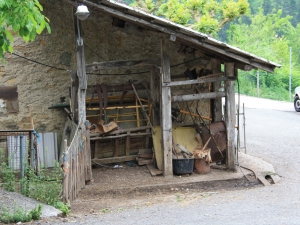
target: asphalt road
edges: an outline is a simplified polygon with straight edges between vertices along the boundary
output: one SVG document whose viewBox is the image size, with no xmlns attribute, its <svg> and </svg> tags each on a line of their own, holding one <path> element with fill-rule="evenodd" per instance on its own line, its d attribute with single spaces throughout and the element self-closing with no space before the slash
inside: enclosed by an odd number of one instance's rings
<svg viewBox="0 0 300 225">
<path fill-rule="evenodd" d="M 300 155 L 300 114 L 294 111 L 292 103 L 288 103 L 245 97 L 241 97 L 241 103 L 245 101 L 246 116 L 247 153 L 259 157 L 272 164 L 282 179 L 280 183 L 264 187 L 259 187 L 242 190 L 222 191 L 205 195 L 187 201 L 179 199 L 168 203 L 150 205 L 146 207 L 129 209 L 83 218 L 75 218 L 73 221 L 65 220 L 64 224 L 158 224 L 228 224 L 232 225 L 237 224 L 266 224 L 283 225 L 300 224 Z M 151 201 L 151 199 L 145 199 L 145 201 Z"/>
</svg>

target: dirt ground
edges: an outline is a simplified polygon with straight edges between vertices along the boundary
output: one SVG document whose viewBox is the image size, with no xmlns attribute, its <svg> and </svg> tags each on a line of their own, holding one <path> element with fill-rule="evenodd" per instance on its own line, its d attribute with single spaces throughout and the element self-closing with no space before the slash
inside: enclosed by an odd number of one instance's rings
<svg viewBox="0 0 300 225">
<path fill-rule="evenodd" d="M 180 198 L 188 202 L 222 191 L 237 189 L 251 188 L 260 184 L 251 175 L 246 177 L 251 180 L 239 179 L 211 181 L 205 181 L 190 183 L 185 182 L 188 178 L 190 180 L 197 179 L 203 175 L 193 173 L 190 175 L 178 176 L 174 176 L 171 181 L 166 179 L 162 176 L 151 176 L 146 166 L 142 166 L 130 167 L 124 163 L 118 164 L 119 168 L 113 168 L 113 164 L 109 167 L 98 167 L 93 169 L 93 173 L 94 183 L 85 187 L 80 193 L 77 199 L 72 202 L 71 211 L 71 216 L 76 217 L 83 217 L 87 215 L 95 215 L 104 213 L 108 211 L 111 212 L 125 209 L 146 207 L 153 204 L 163 203 L 176 201 Z M 211 174 L 206 176 L 213 176 L 213 174 L 223 172 L 211 168 Z"/>
</svg>

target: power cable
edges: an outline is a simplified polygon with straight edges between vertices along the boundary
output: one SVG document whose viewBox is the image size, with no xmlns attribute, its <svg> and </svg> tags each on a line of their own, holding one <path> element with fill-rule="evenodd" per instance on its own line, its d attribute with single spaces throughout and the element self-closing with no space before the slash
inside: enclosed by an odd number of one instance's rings
<svg viewBox="0 0 300 225">
<path fill-rule="evenodd" d="M 53 66 L 48 65 L 44 63 L 39 62 L 28 58 L 17 54 L 15 53 L 11 53 L 11 54 L 24 59 L 32 62 L 38 64 L 48 67 L 59 70 L 69 71 L 69 70 Z"/>
</svg>

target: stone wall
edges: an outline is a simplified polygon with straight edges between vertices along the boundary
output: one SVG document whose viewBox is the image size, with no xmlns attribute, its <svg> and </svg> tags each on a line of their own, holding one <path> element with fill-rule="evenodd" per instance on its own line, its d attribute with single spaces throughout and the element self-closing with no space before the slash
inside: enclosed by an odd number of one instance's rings
<svg viewBox="0 0 300 225">
<path fill-rule="evenodd" d="M 14 46 L 14 52 L 20 55 L 57 68 L 61 68 L 66 70 L 60 70 L 34 63 L 11 54 L 6 54 L 6 65 L 0 64 L 0 84 L 6 86 L 17 86 L 18 90 L 19 113 L 11 113 L 6 110 L 6 104 L 4 99 L 0 103 L 0 130 L 13 129 L 30 129 L 30 107 L 33 115 L 35 129 L 39 132 L 56 132 L 61 136 L 66 118 L 66 113 L 61 109 L 48 109 L 49 106 L 59 103 L 61 97 L 66 97 L 67 102 L 68 100 L 70 81 L 70 75 L 68 71 L 76 68 L 75 47 L 75 34 L 73 22 L 74 9 L 70 5 L 54 0 L 43 0 L 41 2 L 44 7 L 44 14 L 49 18 L 52 31 L 51 35 L 45 32 L 37 36 L 36 41 L 27 43 L 16 36 Z M 155 59 L 160 63 L 160 40 L 158 36 L 153 36 L 143 33 L 137 26 L 126 23 L 124 28 L 112 26 L 112 17 L 99 12 L 95 10 L 91 10 L 91 14 L 89 18 L 81 23 L 84 36 L 86 64 L 104 61 L 134 59 Z M 94 75 L 88 75 L 88 84 L 93 85 L 97 83 L 105 82 L 109 84 L 121 83 L 130 80 L 149 80 L 150 72 L 140 74 L 118 75 L 113 75 L 128 73 L 128 69 L 124 68 L 102 71 Z M 170 41 L 170 57 L 171 65 L 182 64 L 171 68 L 171 74 L 181 74 L 185 71 L 187 67 L 200 69 L 204 66 L 183 64 L 184 62 L 202 55 L 201 51 L 187 51 L 179 53 L 180 44 Z M 210 115 L 209 104 L 208 100 L 203 100 L 197 104 L 204 115 Z M 141 70 L 131 69 L 131 73 L 141 72 Z M 110 75 L 100 75 L 102 74 L 112 74 Z M 146 71 L 142 67 L 142 71 Z"/>
</svg>

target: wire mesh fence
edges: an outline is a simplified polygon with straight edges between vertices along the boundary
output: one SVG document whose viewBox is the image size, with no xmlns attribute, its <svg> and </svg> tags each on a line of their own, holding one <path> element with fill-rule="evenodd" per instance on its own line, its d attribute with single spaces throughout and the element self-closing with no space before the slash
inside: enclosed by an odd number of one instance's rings
<svg viewBox="0 0 300 225">
<path fill-rule="evenodd" d="M 27 130 L 23 131 L 0 131 L 0 164 L 2 165 L 4 163 L 11 169 L 16 172 L 16 175 L 18 174 L 17 172 L 20 171 L 20 176 L 22 176 L 22 170 L 24 170 L 24 167 L 25 163 L 30 163 L 31 155 L 30 157 L 31 150 L 33 147 L 33 137 L 32 132 L 34 131 L 28 130 L 30 131 Z M 0 168 L 1 171 L 1 166 Z"/>
</svg>

